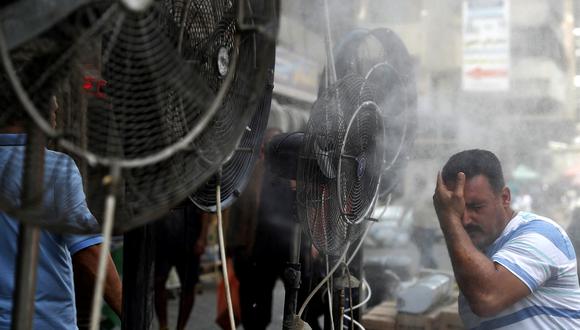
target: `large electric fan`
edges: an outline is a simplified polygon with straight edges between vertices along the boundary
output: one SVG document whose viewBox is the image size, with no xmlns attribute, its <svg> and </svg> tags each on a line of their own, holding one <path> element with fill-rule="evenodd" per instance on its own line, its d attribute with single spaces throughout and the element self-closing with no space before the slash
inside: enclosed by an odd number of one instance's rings
<svg viewBox="0 0 580 330">
<path fill-rule="evenodd" d="M 300 256 L 301 227 L 318 250 L 335 259 L 342 254 L 343 259 L 349 245 L 363 234 L 369 225 L 368 216 L 372 209 L 378 193 L 384 157 L 383 141 L 384 137 L 383 124 L 379 106 L 372 100 L 375 96 L 373 83 L 356 74 L 343 77 L 322 91 L 312 108 L 306 131 L 283 134 L 273 137 L 266 150 L 266 162 L 273 173 L 279 176 L 297 181 L 296 199 L 298 220 L 287 234 L 292 236 L 294 241 L 291 256 L 284 278 L 286 290 L 283 329 L 302 329 L 305 325 L 300 319 L 309 301 L 326 281 L 321 281 L 306 299 L 297 315 L 298 289 L 300 285 Z"/>
<path fill-rule="evenodd" d="M 369 84 L 373 94 L 372 98 L 380 107 L 385 129 L 385 156 L 382 174 L 380 194 L 383 198 L 393 191 L 400 179 L 414 141 L 417 123 L 416 102 L 416 86 L 412 59 L 401 39 L 392 31 L 386 28 L 380 28 L 372 30 L 361 29 L 351 32 L 342 42 L 337 45 L 335 53 L 335 63 L 336 73 L 338 78 L 351 74 L 358 74 L 364 77 Z"/>
<path fill-rule="evenodd" d="M 265 84 L 262 98 L 257 110 L 247 127 L 237 147 L 232 155 L 219 171 L 219 173 L 215 175 L 195 192 L 192 196 L 192 201 L 201 209 L 207 212 L 217 212 L 217 201 L 216 188 L 219 183 L 220 191 L 221 207 L 225 209 L 229 207 L 240 195 L 245 188 L 247 184 L 256 161 L 258 157 L 265 130 L 267 126 L 271 105 L 272 90 L 273 88 L 273 75 L 269 75 L 272 79 L 268 79 Z M 273 62 L 270 67 L 273 74 Z"/>
<path fill-rule="evenodd" d="M 367 82 L 362 77 L 355 75 L 347 75 L 323 91 L 313 106 L 311 116 L 307 126 L 298 162 L 297 192 L 298 212 L 299 217 L 306 225 L 313 242 L 318 249 L 329 255 L 338 255 L 343 252 L 347 242 L 355 240 L 363 233 L 367 223 L 363 221 L 372 209 L 379 187 L 383 157 L 382 141 L 384 136 L 383 123 L 378 105 L 372 101 L 372 90 Z"/>
<path fill-rule="evenodd" d="M 117 171 L 120 184 L 115 192 L 120 202 L 115 213 L 115 228 L 118 233 L 157 218 L 188 196 L 211 177 L 222 164 L 230 158 L 241 140 L 243 150 L 246 138 L 242 138 L 254 114 L 262 106 L 266 83 L 273 61 L 277 21 L 275 1 L 246 0 L 82 1 L 29 0 L 7 4 L 0 11 L 4 40 L 0 44 L 7 73 L 27 112 L 48 136 L 56 139 L 58 148 L 77 157 L 80 163 L 89 169 L 87 196 L 90 207 L 97 216 L 101 214 L 111 173 Z M 26 48 L 36 49 L 42 46 L 43 65 L 37 66 L 35 79 L 21 76 L 17 56 Z M 40 109 L 52 93 L 62 96 L 61 119 L 54 130 Z M 51 228 L 63 231 L 87 231 L 75 224 L 54 221 Z M 53 10 L 52 15 L 35 13 L 34 21 L 26 15 L 31 5 Z M 47 88 L 52 82 L 61 80 L 68 82 L 58 84 L 57 90 Z M 15 205 L 2 205 L 3 209 L 17 213 Z M 26 221 L 39 223 L 40 219 L 28 216 Z"/>
</svg>

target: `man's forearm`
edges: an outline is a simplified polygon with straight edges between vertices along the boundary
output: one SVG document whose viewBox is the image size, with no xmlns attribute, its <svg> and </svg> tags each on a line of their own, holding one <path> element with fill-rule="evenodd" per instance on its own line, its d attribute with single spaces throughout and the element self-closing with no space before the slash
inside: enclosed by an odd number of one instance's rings
<svg viewBox="0 0 580 330">
<path fill-rule="evenodd" d="M 104 298 L 107 303 L 116 314 L 120 317 L 122 313 L 122 284 L 115 266 L 112 259 L 109 256 L 108 261 L 105 283 Z"/>
<path fill-rule="evenodd" d="M 445 221 L 441 223 L 446 242 L 457 283 L 462 292 L 473 307 L 478 304 L 487 302 L 493 298 L 494 281 L 493 280 L 496 270 L 494 263 L 474 246 L 469 236 L 461 224 L 460 219 L 449 219 L 453 221 Z"/>
<path fill-rule="evenodd" d="M 97 274 L 98 261 L 101 248 L 101 245 L 94 245 L 77 252 L 72 258 L 75 272 L 80 273 L 78 277 L 83 279 L 82 282 L 77 283 L 77 285 L 81 285 L 83 291 L 89 292 L 93 292 Z M 115 313 L 120 316 L 122 311 L 122 288 L 120 279 L 115 266 L 110 256 L 108 256 L 104 292 L 103 296 L 108 305 L 112 308 Z"/>
</svg>

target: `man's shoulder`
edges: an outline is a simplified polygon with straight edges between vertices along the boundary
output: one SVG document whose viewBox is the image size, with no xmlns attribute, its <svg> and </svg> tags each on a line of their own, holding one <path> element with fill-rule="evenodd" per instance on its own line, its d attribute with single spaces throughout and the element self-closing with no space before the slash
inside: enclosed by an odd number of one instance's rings
<svg viewBox="0 0 580 330">
<path fill-rule="evenodd" d="M 505 236 L 518 236 L 524 234 L 535 233 L 551 235 L 556 234 L 565 234 L 564 229 L 555 221 L 547 217 L 528 212 L 519 212 L 508 224 L 506 232 L 504 232 Z"/>
<path fill-rule="evenodd" d="M 572 244 L 568 236 L 562 227 L 557 223 L 549 218 L 528 212 L 518 212 L 518 214 L 509 222 L 501 236 L 494 243 L 488 250 L 488 256 L 492 256 L 510 246 L 518 246 L 518 250 L 524 249 L 526 250 L 549 249 L 559 250 L 566 256 L 568 260 L 575 259 Z"/>
<path fill-rule="evenodd" d="M 64 153 L 52 150 L 46 150 L 45 155 L 45 174 L 48 175 L 48 178 L 61 178 L 61 177 L 70 179 L 74 177 L 78 177 L 80 174 L 77 166 L 75 162 L 72 157 Z"/>
<path fill-rule="evenodd" d="M 572 244 L 564 229 L 557 223 L 549 218 L 531 213 L 527 212 L 520 212 L 511 222 L 515 222 L 511 227 L 509 232 L 505 233 L 501 241 L 498 245 L 498 250 L 510 243 L 526 246 L 533 250 L 541 250 L 544 254 L 549 255 L 549 251 L 555 252 L 559 250 L 566 256 L 565 260 L 571 260 L 576 258 Z"/>
<path fill-rule="evenodd" d="M 48 160 L 61 161 L 66 162 L 70 162 L 74 163 L 74 161 L 72 157 L 65 153 L 53 150 L 48 149 L 47 148 L 45 152 L 45 156 Z"/>
</svg>

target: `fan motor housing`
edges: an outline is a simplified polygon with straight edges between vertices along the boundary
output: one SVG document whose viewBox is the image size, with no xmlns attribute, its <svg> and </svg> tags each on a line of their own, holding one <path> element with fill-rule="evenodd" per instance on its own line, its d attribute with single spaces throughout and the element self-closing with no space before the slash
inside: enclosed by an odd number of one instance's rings
<svg viewBox="0 0 580 330">
<path fill-rule="evenodd" d="M 292 133 L 285 133 L 274 136 L 266 148 L 266 162 L 270 171 L 277 176 L 295 181 L 297 177 L 298 161 L 299 154 L 304 138 L 304 133 L 300 132 L 294 132 Z"/>
</svg>

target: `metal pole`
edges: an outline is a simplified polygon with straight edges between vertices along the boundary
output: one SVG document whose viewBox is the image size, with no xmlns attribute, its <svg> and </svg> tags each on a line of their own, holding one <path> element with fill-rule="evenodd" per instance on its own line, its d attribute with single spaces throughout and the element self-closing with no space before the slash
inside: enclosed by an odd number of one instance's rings
<svg viewBox="0 0 580 330">
<path fill-rule="evenodd" d="M 106 177 L 109 192 L 106 197 L 105 206 L 103 226 L 103 240 L 99 257 L 98 268 L 92 305 L 91 320 L 90 330 L 98 330 L 100 326 L 103 295 L 107 271 L 107 263 L 109 256 L 109 251 L 113 226 L 114 222 L 116 205 L 116 193 L 121 171 L 119 167 L 113 164 L 110 175 Z"/>
<path fill-rule="evenodd" d="M 149 224 L 134 229 L 124 234 L 123 251 L 123 288 L 122 321 L 121 326 L 123 330 L 144 329 L 151 329 L 151 325 L 153 317 L 153 298 L 154 286 L 153 282 L 154 272 L 154 254 L 155 234 L 153 224 Z"/>
<path fill-rule="evenodd" d="M 364 263 L 363 265 L 364 255 L 364 246 L 361 247 L 356 254 L 352 263 L 346 267 L 351 267 L 352 271 L 351 272 L 353 276 L 361 281 L 360 287 L 352 289 L 353 296 L 349 297 L 350 305 L 349 307 L 355 306 L 359 304 L 361 300 L 361 296 L 363 279 L 363 271 Z M 361 322 L 361 310 L 360 308 L 353 311 L 354 317 L 353 321 Z"/>
<path fill-rule="evenodd" d="M 21 222 L 19 230 L 17 261 L 15 276 L 15 290 L 13 294 L 12 330 L 32 330 L 34 311 L 37 265 L 39 252 L 40 230 L 37 226 Z M 46 137 L 34 124 L 30 122 L 28 129 L 22 181 L 21 205 L 24 210 L 41 210 L 43 201 L 44 163 Z"/>
<path fill-rule="evenodd" d="M 298 300 L 298 294 L 300 287 L 301 276 L 300 265 L 301 228 L 296 212 L 294 211 L 293 217 L 295 222 L 292 227 L 293 243 L 291 247 L 291 259 L 287 264 L 284 274 L 285 296 L 283 322 L 283 330 L 294 329 L 294 316 L 296 315 Z M 296 197 L 294 196 L 294 201 L 296 201 Z M 295 203 L 293 207 L 297 207 Z"/>
</svg>

